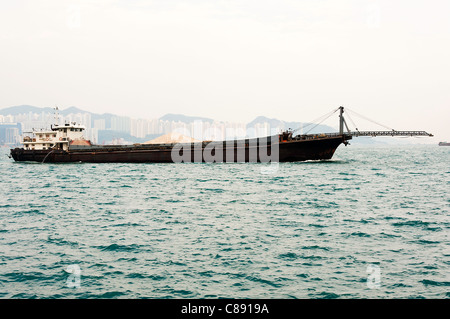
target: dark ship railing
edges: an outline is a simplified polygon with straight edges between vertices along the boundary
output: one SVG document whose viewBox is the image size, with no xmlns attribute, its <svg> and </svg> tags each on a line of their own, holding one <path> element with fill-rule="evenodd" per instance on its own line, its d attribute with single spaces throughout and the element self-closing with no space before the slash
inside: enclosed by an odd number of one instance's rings
<svg viewBox="0 0 450 319">
<path fill-rule="evenodd" d="M 409 137 L 414 136 L 425 136 L 432 137 L 433 135 L 424 131 L 350 131 L 352 132 L 336 133 L 320 133 L 314 134 L 298 135 L 293 139 L 311 139 L 331 137 L 348 136 L 356 137 L 363 136 L 368 136 L 372 137 L 381 136 L 405 136 Z"/>
<path fill-rule="evenodd" d="M 424 131 L 353 131 L 349 133 L 345 133 L 343 134 L 348 134 L 355 137 L 362 136 L 369 136 L 373 137 L 380 136 L 425 136 L 432 137 L 433 135 Z"/>
</svg>

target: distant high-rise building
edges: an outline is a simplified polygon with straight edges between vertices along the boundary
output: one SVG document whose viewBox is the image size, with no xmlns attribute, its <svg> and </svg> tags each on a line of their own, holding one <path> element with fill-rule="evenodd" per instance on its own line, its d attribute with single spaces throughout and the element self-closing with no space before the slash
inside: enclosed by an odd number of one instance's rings
<svg viewBox="0 0 450 319">
<path fill-rule="evenodd" d="M 133 136 L 141 138 L 143 138 L 147 135 L 149 134 L 148 131 L 148 122 L 147 120 L 139 119 L 135 119 L 131 120 L 130 134 Z"/>
<path fill-rule="evenodd" d="M 21 125 L 20 123 L 1 123 L 0 126 L 0 145 L 8 144 L 9 145 L 14 145 L 20 143 Z"/>
<path fill-rule="evenodd" d="M 93 128 L 100 130 L 105 130 L 106 128 L 106 126 L 105 119 L 96 119 L 98 120 L 94 120 L 94 124 Z"/>
<path fill-rule="evenodd" d="M 5 131 L 5 143 L 8 144 L 17 144 L 20 142 L 20 138 L 19 129 L 17 128 L 6 128 Z"/>
<path fill-rule="evenodd" d="M 82 115 L 82 119 L 79 123 L 83 125 L 88 129 L 92 127 L 92 121 L 91 114 L 89 113 L 83 113 Z"/>
<path fill-rule="evenodd" d="M 158 134 L 159 132 L 159 124 L 160 120 L 156 119 L 152 119 L 154 120 L 150 120 L 147 122 L 148 128 L 147 130 L 148 134 Z"/>
<path fill-rule="evenodd" d="M 15 120 L 13 115 L 6 115 L 4 118 L 4 123 L 14 123 L 14 119 Z"/>
<path fill-rule="evenodd" d="M 131 124 L 131 120 L 129 117 L 117 116 L 113 116 L 111 119 L 111 130 L 116 131 L 125 132 L 130 133 Z"/>
<path fill-rule="evenodd" d="M 97 144 L 98 142 L 98 129 L 96 128 L 89 128 L 91 129 L 86 129 L 84 137 L 86 138 L 84 139 L 91 140 L 89 141 L 93 144 Z"/>
</svg>

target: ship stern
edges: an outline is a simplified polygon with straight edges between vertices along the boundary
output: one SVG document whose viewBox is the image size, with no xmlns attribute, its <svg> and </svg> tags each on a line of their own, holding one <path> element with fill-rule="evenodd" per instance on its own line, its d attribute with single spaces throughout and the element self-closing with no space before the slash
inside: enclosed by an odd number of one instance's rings
<svg viewBox="0 0 450 319">
<path fill-rule="evenodd" d="M 14 159 L 14 161 L 20 161 L 20 157 L 21 151 L 20 153 L 21 149 L 23 152 L 23 149 L 17 148 L 13 149 L 12 150 L 11 148 L 9 157 Z"/>
</svg>

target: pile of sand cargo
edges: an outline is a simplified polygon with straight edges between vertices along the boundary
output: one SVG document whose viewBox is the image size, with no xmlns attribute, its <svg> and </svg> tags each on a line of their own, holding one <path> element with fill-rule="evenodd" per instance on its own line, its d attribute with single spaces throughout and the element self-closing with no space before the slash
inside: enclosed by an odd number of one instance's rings
<svg viewBox="0 0 450 319">
<path fill-rule="evenodd" d="M 172 132 L 149 141 L 142 143 L 143 144 L 159 144 L 180 143 L 190 143 L 199 142 L 201 141 L 195 139 L 188 136 L 186 136 L 176 132 Z"/>
</svg>

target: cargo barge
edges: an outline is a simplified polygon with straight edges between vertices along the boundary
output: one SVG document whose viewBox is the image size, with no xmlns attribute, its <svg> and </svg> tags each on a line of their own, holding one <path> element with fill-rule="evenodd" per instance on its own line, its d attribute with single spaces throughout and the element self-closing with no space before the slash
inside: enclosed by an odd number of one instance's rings
<svg viewBox="0 0 450 319">
<path fill-rule="evenodd" d="M 50 130 L 33 131 L 23 138 L 23 148 L 11 149 L 11 157 L 16 161 L 28 161 L 46 163 L 82 162 L 95 163 L 163 163 L 196 162 L 291 162 L 313 160 L 327 160 L 332 158 L 338 146 L 342 144 L 347 145 L 349 140 L 356 136 L 433 136 L 423 131 L 359 131 L 353 132 L 349 130 L 343 116 L 344 108 L 340 106 L 335 112 L 339 110 L 339 132 L 335 133 L 319 134 L 295 135 L 293 130 L 285 131 L 277 135 L 260 138 L 220 141 L 185 143 L 140 144 L 126 145 L 94 145 L 83 137 L 84 126 L 74 123 L 56 124 L 51 126 Z M 344 126 L 348 130 L 344 133 Z"/>
</svg>

